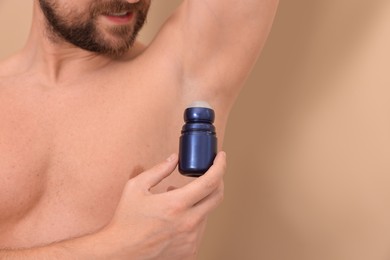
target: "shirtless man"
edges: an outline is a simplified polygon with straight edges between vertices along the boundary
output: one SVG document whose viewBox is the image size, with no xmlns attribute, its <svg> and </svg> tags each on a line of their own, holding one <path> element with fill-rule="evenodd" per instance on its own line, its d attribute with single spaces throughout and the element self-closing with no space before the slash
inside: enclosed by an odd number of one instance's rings
<svg viewBox="0 0 390 260">
<path fill-rule="evenodd" d="M 0 64 L 0 249 L 0 259 L 187 259 L 195 257 L 206 217 L 220 202 L 223 196 L 223 175 L 225 171 L 225 154 L 219 153 L 211 169 L 202 177 L 195 180 L 180 176 L 175 169 L 178 157 L 174 154 L 164 161 L 169 154 L 177 152 L 183 111 L 194 100 L 204 100 L 211 104 L 217 115 L 216 126 L 220 149 L 229 112 L 266 39 L 276 10 L 277 0 L 184 0 L 164 25 L 152 43 L 147 47 L 134 40 L 148 12 L 151 0 L 34 0 L 34 12 L 31 33 L 24 49 Z"/>
</svg>

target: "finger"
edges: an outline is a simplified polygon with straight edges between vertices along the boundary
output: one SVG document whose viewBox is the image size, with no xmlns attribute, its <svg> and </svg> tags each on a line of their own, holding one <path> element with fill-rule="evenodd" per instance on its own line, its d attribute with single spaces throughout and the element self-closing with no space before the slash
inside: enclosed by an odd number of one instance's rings
<svg viewBox="0 0 390 260">
<path fill-rule="evenodd" d="M 215 209 L 222 203 L 224 196 L 224 186 L 223 181 L 215 191 L 205 198 L 199 202 L 192 208 L 190 212 L 196 216 L 198 216 L 200 220 L 202 220 L 207 217 L 208 214 Z"/>
<path fill-rule="evenodd" d="M 173 172 L 177 165 L 178 157 L 176 154 L 172 154 L 168 159 L 161 163 L 142 173 L 136 177 L 138 183 L 141 183 L 141 186 L 148 190 L 160 183 L 163 179 L 170 175 Z"/>
<path fill-rule="evenodd" d="M 202 176 L 196 179 L 182 188 L 172 191 L 172 193 L 177 193 L 174 195 L 180 197 L 185 206 L 190 207 L 194 205 L 215 191 L 219 186 L 221 182 L 226 171 L 226 154 L 223 152 L 219 152 L 215 159 L 214 163 L 206 173 Z"/>
</svg>

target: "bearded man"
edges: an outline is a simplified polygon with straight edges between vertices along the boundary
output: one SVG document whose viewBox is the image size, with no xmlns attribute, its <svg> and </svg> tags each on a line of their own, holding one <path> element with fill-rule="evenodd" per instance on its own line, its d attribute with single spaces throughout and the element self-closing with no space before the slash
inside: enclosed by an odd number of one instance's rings
<svg viewBox="0 0 390 260">
<path fill-rule="evenodd" d="M 147 16 L 152 0 L 34 0 L 33 20 L 30 35 L 24 49 L 0 63 L 0 259 L 194 259 L 196 255 L 207 217 L 220 203 L 223 197 L 223 179 L 226 161 L 224 152 L 218 153 L 213 165 L 206 174 L 196 180 L 181 176 L 176 170 L 178 141 L 184 109 L 195 100 L 206 100 L 216 111 L 216 125 L 220 151 L 229 112 L 268 35 L 277 6 L 277 0 L 184 0 L 162 27 L 151 44 L 146 46 L 135 39 Z"/>
</svg>

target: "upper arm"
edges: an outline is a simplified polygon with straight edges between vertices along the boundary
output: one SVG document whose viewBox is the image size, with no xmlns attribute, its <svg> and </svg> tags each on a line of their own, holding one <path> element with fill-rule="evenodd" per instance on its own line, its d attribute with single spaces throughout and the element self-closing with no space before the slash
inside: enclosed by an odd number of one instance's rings
<svg viewBox="0 0 390 260">
<path fill-rule="evenodd" d="M 215 95 L 216 90 L 220 94 L 230 95 L 234 96 L 242 85 L 258 57 L 268 35 L 279 0 L 184 0 L 163 27 L 156 39 L 159 48 L 163 47 L 169 57 L 170 62 L 174 63 L 177 72 L 182 79 L 183 85 L 191 92 L 194 88 L 203 95 Z"/>
</svg>

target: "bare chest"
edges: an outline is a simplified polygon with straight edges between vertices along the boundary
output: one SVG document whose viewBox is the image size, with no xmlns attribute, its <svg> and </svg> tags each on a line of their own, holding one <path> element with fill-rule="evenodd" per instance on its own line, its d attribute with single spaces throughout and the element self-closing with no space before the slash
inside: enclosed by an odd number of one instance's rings
<svg viewBox="0 0 390 260">
<path fill-rule="evenodd" d="M 112 216 L 126 181 L 158 162 L 177 149 L 181 123 L 181 110 L 180 105 L 175 109 L 174 100 L 162 100 L 154 95 L 148 95 L 146 91 L 134 92 L 134 96 L 129 96 L 126 92 L 101 90 L 90 93 L 74 91 L 59 93 L 52 92 L 42 93 L 33 92 L 29 93 L 12 92 L 0 94 L 0 224 L 0 228 L 3 234 L 1 244 L 9 246 L 15 246 L 33 243 L 30 241 L 51 241 L 91 231 L 107 223 Z"/>
</svg>

